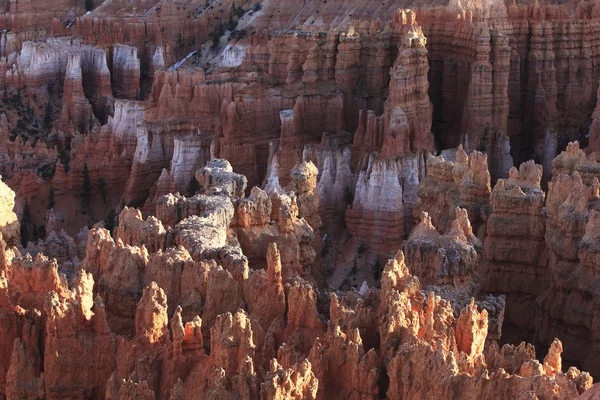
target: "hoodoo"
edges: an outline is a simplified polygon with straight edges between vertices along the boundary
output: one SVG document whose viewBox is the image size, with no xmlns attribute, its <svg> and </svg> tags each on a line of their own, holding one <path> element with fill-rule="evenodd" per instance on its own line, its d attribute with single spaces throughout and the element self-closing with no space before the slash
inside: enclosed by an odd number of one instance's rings
<svg viewBox="0 0 600 400">
<path fill-rule="evenodd" d="M 600 4 L 590 0 L 499 0 L 445 1 L 367 0 L 0 0 L 0 399 L 265 399 L 448 399 L 600 399 L 600 325 L 600 111 Z"/>
</svg>

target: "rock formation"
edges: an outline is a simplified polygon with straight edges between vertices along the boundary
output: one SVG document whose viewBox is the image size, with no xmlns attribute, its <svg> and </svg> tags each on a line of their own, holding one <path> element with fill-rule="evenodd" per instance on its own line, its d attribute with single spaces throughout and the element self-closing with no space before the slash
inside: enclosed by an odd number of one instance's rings
<svg viewBox="0 0 600 400">
<path fill-rule="evenodd" d="M 0 214 L 0 231 L 2 235 L 2 239 L 9 245 L 13 246 L 18 244 L 20 240 L 20 225 L 16 215 L 13 210 L 15 206 L 15 194 L 4 182 L 0 182 L 0 197 L 1 201 L 0 206 L 1 209 Z"/>
<path fill-rule="evenodd" d="M 476 398 L 557 399 L 594 398 L 591 375 L 600 377 L 596 315 L 600 214 L 600 121 L 598 56 L 599 16 L 595 2 L 502 1 L 438 2 L 310 0 L 255 1 L 63 0 L 0 0 L 0 315 L 0 399 L 128 398 L 161 399 L 207 398 L 276 399 L 301 398 Z"/>
<path fill-rule="evenodd" d="M 112 73 L 113 86 L 115 87 L 115 96 L 121 98 L 129 99 L 133 100 L 137 99 L 139 92 L 140 68 L 140 62 L 137 55 L 137 48 L 119 44 L 113 48 Z"/>
<path fill-rule="evenodd" d="M 423 211 L 421 223 L 414 229 L 404 245 L 405 252 L 408 264 L 415 267 L 411 272 L 425 285 L 465 287 L 469 292 L 468 286 L 473 285 L 473 276 L 477 271 L 482 245 L 473 233 L 466 210 L 456 207 L 456 219 L 452 222 L 450 230 L 441 235 L 432 224 L 431 219 L 427 213 Z"/>
<path fill-rule="evenodd" d="M 572 347 L 564 354 L 567 359 L 576 361 L 595 372 L 598 367 L 592 355 L 596 346 L 594 330 L 590 317 L 595 313 L 595 308 L 591 303 L 596 296 L 594 289 L 589 285 L 595 280 L 595 237 L 597 228 L 598 186 L 598 177 L 592 178 L 590 184 L 586 184 L 590 179 L 589 174 L 582 175 L 576 170 L 585 166 L 582 171 L 591 172 L 597 168 L 597 163 L 587 159 L 575 142 L 553 162 L 553 177 L 549 184 L 546 206 L 547 217 L 545 238 L 549 253 L 548 267 L 549 271 L 549 283 L 537 300 L 540 312 L 535 324 L 539 327 L 536 331 L 537 340 L 546 345 L 551 344 L 550 335 L 562 337 L 565 344 L 572 343 Z M 570 312 L 573 307 L 581 308 L 581 314 L 577 315 Z M 571 174 L 566 168 L 575 168 Z"/>
<path fill-rule="evenodd" d="M 487 221 L 487 232 L 481 276 L 482 276 L 481 289 L 490 292 L 507 294 L 507 313 L 505 317 L 504 335 L 510 342 L 532 334 L 535 329 L 534 321 L 528 315 L 534 315 L 536 311 L 535 299 L 547 285 L 549 277 L 546 252 L 544 207 L 545 195 L 540 186 L 542 175 L 542 167 L 532 161 L 521 164 L 518 170 L 513 167 L 509 173 L 509 179 L 499 179 L 490 195 L 491 211 Z"/>
<path fill-rule="evenodd" d="M 401 251 L 387 262 L 381 277 L 381 287 L 343 293 L 323 292 L 302 278 L 312 279 L 314 256 L 305 259 L 313 239 L 296 242 L 300 249 L 290 253 L 299 230 L 319 229 L 317 171 L 312 163 L 299 164 L 292 172 L 291 194 L 274 191 L 271 195 L 255 187 L 245 199 L 246 180 L 224 160 L 213 160 L 196 174 L 201 193 L 191 197 L 162 196 L 157 205 L 157 216 L 144 220 L 138 210 L 123 208 L 114 240 L 103 227 L 90 230 L 85 257 L 78 272 L 70 278 L 58 272 L 58 265 L 42 255 L 19 258 L 15 250 L 2 249 L 3 325 L 2 342 L 11 341 L 9 362 L 2 364 L 3 388 L 8 397 L 72 397 L 79 393 L 86 397 L 126 397 L 167 398 L 173 395 L 209 397 L 234 393 L 244 398 L 384 396 L 395 398 L 421 396 L 433 389 L 467 399 L 475 392 L 487 397 L 500 392 L 516 397 L 531 393 L 546 395 L 550 384 L 560 398 L 574 398 L 591 386 L 591 377 L 573 367 L 562 372 L 562 342 L 554 341 L 542 365 L 530 351 L 508 345 L 499 350 L 496 332 L 502 314 L 488 316 L 489 300 L 464 302 L 455 297 L 439 297 L 438 290 L 471 292 L 482 245 L 473 233 L 466 211 L 458 207 L 450 231 L 440 236 L 426 214 L 405 243 L 407 259 Z M 540 169 L 529 163 L 511 174 L 507 184 L 539 188 Z M 245 246 L 261 242 L 260 236 L 272 237 L 263 254 L 264 264 L 245 257 Z M 593 243 L 593 217 L 588 223 L 582 242 Z M 436 372 L 435 378 L 421 369 L 424 355 Z M 329 299 L 329 315 L 322 314 L 322 295 Z M 420 279 L 429 286 L 422 290 Z M 90 359 L 94 368 L 85 367 Z"/>
<path fill-rule="evenodd" d="M 420 201 L 414 212 L 427 212 L 431 217 L 434 225 L 442 230 L 448 229 L 454 218 L 454 209 L 459 206 L 468 210 L 468 216 L 477 235 L 487 216 L 489 205 L 489 197 L 491 192 L 490 179 L 487 162 L 487 157 L 482 153 L 474 152 L 469 155 L 459 146 L 455 154 L 448 152 L 437 157 L 433 157 L 427 160 L 427 176 L 419 186 L 416 193 Z M 446 157 L 455 157 L 455 161 L 446 160 Z"/>
<path fill-rule="evenodd" d="M 388 159 L 378 160 L 372 155 L 369 160 L 369 165 L 366 171 L 360 172 L 352 205 L 346 211 L 346 223 L 354 238 L 367 244 L 388 257 L 402 241 L 412 225 L 412 211 L 416 203 L 416 191 L 419 184 L 419 165 L 421 160 L 415 156 L 409 156 L 398 159 Z"/>
</svg>

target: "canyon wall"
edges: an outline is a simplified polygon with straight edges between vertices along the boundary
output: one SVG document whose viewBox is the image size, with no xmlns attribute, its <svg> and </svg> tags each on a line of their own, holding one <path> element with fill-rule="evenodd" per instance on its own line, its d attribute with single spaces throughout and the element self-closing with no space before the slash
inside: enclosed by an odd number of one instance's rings
<svg viewBox="0 0 600 400">
<path fill-rule="evenodd" d="M 100 0 L 87 2 L 0 0 L 0 163 L 2 208 L 0 222 L 0 398 L 207 398 L 231 396 L 246 398 L 414 397 L 489 398 L 574 398 L 591 386 L 591 378 L 577 367 L 598 375 L 595 316 L 599 162 L 598 13 L 595 2 L 504 2 L 497 0 L 458 2 L 331 0 L 237 2 L 193 0 L 183 2 Z M 539 363 L 531 345 L 515 345 L 525 339 L 549 355 Z"/>
</svg>

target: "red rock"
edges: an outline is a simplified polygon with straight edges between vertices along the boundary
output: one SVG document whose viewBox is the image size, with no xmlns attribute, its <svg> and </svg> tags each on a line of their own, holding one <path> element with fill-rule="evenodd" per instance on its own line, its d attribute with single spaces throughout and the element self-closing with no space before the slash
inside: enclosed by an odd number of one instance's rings
<svg viewBox="0 0 600 400">
<path fill-rule="evenodd" d="M 297 364 L 292 368 L 285 370 L 274 359 L 271 363 L 270 371 L 265 382 L 261 384 L 261 397 L 267 399 L 316 399 L 317 393 L 318 382 L 311 369 L 311 364 L 307 359 L 300 364 Z"/>
<path fill-rule="evenodd" d="M 18 305 L 28 310 L 44 310 L 44 306 L 48 292 L 55 291 L 60 297 L 68 297 L 69 288 L 66 277 L 58 272 L 58 265 L 56 260 L 50 260 L 42 254 L 39 254 L 34 258 L 27 254 L 22 258 L 14 258 L 10 264 L 8 276 L 9 284 L 9 291 L 13 304 Z"/>
<path fill-rule="evenodd" d="M 0 185 L 0 231 L 2 234 L 2 239 L 8 244 L 14 246 L 20 242 L 20 226 L 16 215 L 13 210 L 15 206 L 15 194 L 7 185 L 2 182 Z"/>
<path fill-rule="evenodd" d="M 254 271 L 245 283 L 244 290 L 244 297 L 246 301 L 250 318 L 257 321 L 264 331 L 267 332 L 273 323 L 283 323 L 284 319 L 286 304 L 284 289 L 282 281 L 282 270 L 280 254 L 276 244 L 272 242 L 269 246 L 267 254 L 267 271 L 261 270 Z"/>
<path fill-rule="evenodd" d="M 564 366 L 576 363 L 597 374 L 595 308 L 600 233 L 596 106 L 598 13 L 595 4 L 506 3 L 494 0 L 437 4 L 389 2 L 327 0 L 264 2 L 258 5 L 225 3 L 96 0 L 91 15 L 84 15 L 84 3 L 0 1 L 0 83 L 6 87 L 5 115 L 0 121 L 0 171 L 11 190 L 0 191 L 0 230 L 7 245 L 0 241 L 0 398 L 379 398 L 576 398 L 593 384 L 589 374 Z M 104 228 L 80 229 L 106 218 L 110 211 L 120 212 L 114 238 Z M 538 362 L 532 345 L 498 347 L 498 341 L 515 342 L 531 338 L 549 354 Z M 92 205 L 82 214 L 83 170 L 90 171 Z M 234 25 L 211 49 L 211 37 L 229 17 Z M 17 249 L 25 203 L 32 214 L 23 224 L 26 247 Z M 566 142 L 586 136 L 591 120 L 590 150 Z M 544 169 L 530 162 L 511 170 L 513 156 L 518 163 L 535 157 Z M 53 211 L 46 211 L 51 186 L 56 197 Z"/>
<path fill-rule="evenodd" d="M 137 55 L 137 48 L 124 45 L 118 45 L 113 49 L 112 72 L 112 83 L 115 89 L 115 97 L 136 100 L 139 94 L 140 70 L 140 62 Z"/>
<path fill-rule="evenodd" d="M 490 175 L 487 164 L 487 157 L 478 151 L 468 155 L 460 146 L 456 153 L 456 162 L 446 160 L 444 155 L 428 159 L 427 163 L 428 175 L 419 186 L 416 193 L 419 199 L 419 203 L 414 213 L 426 211 L 431 216 L 433 224 L 442 231 L 449 229 L 449 225 L 454 218 L 454 211 L 457 206 L 466 209 L 471 223 L 476 234 L 481 237 L 480 229 L 485 219 L 491 191 Z"/>
<path fill-rule="evenodd" d="M 416 202 L 415 192 L 419 179 L 419 158 L 414 156 L 408 156 L 401 159 L 392 159 L 376 160 L 371 156 L 368 169 L 359 174 L 353 205 L 346 210 L 346 223 L 354 238 L 361 241 L 382 255 L 389 256 L 403 239 L 412 223 L 412 209 Z"/>
<path fill-rule="evenodd" d="M 315 376 L 320 383 L 319 388 L 321 395 L 327 397 L 339 395 L 346 398 L 359 397 L 375 398 L 379 394 L 378 381 L 380 372 L 377 365 L 377 356 L 376 351 L 372 349 L 366 353 L 363 348 L 358 328 L 345 334 L 339 326 L 330 326 L 322 342 L 316 340 L 308 359 L 314 367 Z"/>
<path fill-rule="evenodd" d="M 140 246 L 144 245 L 151 254 L 164 249 L 166 238 L 166 232 L 160 221 L 154 217 L 150 217 L 144 222 L 140 211 L 132 208 L 125 207 L 119 215 L 119 224 L 115 235 L 117 239 L 122 241 L 125 245 Z"/>
<path fill-rule="evenodd" d="M 550 335 L 558 337 L 565 345 L 565 360 L 576 359 L 593 372 L 598 369 L 594 359 L 588 356 L 596 345 L 594 335 L 586 336 L 586 340 L 576 339 L 569 332 L 569 327 L 576 325 L 593 329 L 589 323 L 585 322 L 585 315 L 593 311 L 593 306 L 586 306 L 594 297 L 594 291 L 589 285 L 595 275 L 595 260 L 596 248 L 595 241 L 597 226 L 597 218 L 594 208 L 598 198 L 597 179 L 593 178 L 591 187 L 585 185 L 577 169 L 581 168 L 587 181 L 589 171 L 594 169 L 597 164 L 586 159 L 576 144 L 571 144 L 568 149 L 555 159 L 552 182 L 550 182 L 546 206 L 547 217 L 546 224 L 546 243 L 550 252 L 548 266 L 550 273 L 549 284 L 545 287 L 536 301 L 540 311 L 540 318 L 536 320 L 537 335 L 542 343 L 550 345 L 553 339 Z M 575 315 L 567 310 L 576 305 L 586 312 Z M 581 276 L 574 280 L 568 277 Z M 586 164 L 591 167 L 582 168 Z"/>
<path fill-rule="evenodd" d="M 4 271 L 0 271 L 0 320 L 2 332 L 0 346 L 1 344 L 0 373 L 0 389 L 2 393 L 6 393 L 6 375 L 11 364 L 11 355 L 13 351 L 13 344 L 19 336 L 17 321 L 17 314 L 12 306 L 11 300 L 9 296 L 8 286 L 8 282 Z"/>
<path fill-rule="evenodd" d="M 93 279 L 91 274 L 82 271 L 75 279 L 74 286 L 69 298 L 61 299 L 55 292 L 51 292 L 46 300 L 45 311 L 47 315 L 44 348 L 44 374 L 46 398 L 59 398 L 63 396 L 79 396 L 99 398 L 103 396 L 105 387 L 109 377 L 115 367 L 115 358 L 116 346 L 115 335 L 110 329 L 106 319 L 104 304 L 100 298 L 93 299 Z"/>
<path fill-rule="evenodd" d="M 478 280 L 477 273 L 482 244 L 473 234 L 466 210 L 456 207 L 456 218 L 452 223 L 451 228 L 442 235 L 436 229 L 432 224 L 431 219 L 427 213 L 423 213 L 421 222 L 413 231 L 409 237 L 404 243 L 404 248 L 407 263 L 412 274 L 417 277 L 425 285 L 443 286 L 448 285 L 464 289 L 468 292 L 472 292 L 476 281 Z"/>
<path fill-rule="evenodd" d="M 545 225 L 543 210 L 545 196 L 540 186 L 542 175 L 542 167 L 530 161 L 522 164 L 519 169 L 512 168 L 507 179 L 498 180 L 490 197 L 491 212 L 487 222 L 487 233 L 481 270 L 481 288 L 488 292 L 505 293 L 507 297 L 507 312 L 505 318 L 504 337 L 508 339 L 520 335 L 527 331 L 534 331 L 534 321 L 525 316 L 530 312 L 536 312 L 535 298 L 548 283 L 546 244 L 544 239 Z"/>
<path fill-rule="evenodd" d="M 287 323 L 282 340 L 301 354 L 307 354 L 315 339 L 325 333 L 325 327 L 323 322 L 319 316 L 316 307 L 316 296 L 314 290 L 311 285 L 301 280 L 296 280 L 286 285 L 286 289 L 288 302 Z"/>
</svg>

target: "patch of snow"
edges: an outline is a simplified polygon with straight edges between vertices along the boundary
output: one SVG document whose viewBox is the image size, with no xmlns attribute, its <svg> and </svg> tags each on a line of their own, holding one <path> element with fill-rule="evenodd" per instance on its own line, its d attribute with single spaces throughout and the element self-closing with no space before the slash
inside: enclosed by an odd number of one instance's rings
<svg viewBox="0 0 600 400">
<path fill-rule="evenodd" d="M 217 66 L 220 67 L 236 67 L 241 65 L 245 57 L 246 53 L 246 46 L 233 45 L 227 44 L 223 51 L 221 55 L 221 60 Z"/>
<path fill-rule="evenodd" d="M 591 135 L 591 129 L 592 125 L 589 125 L 588 127 L 588 131 L 585 135 L 586 138 L 589 138 Z"/>
<path fill-rule="evenodd" d="M 180 67 L 198 51 L 196 50 L 194 50 L 185 57 L 177 62 L 175 64 L 168 68 L 168 71 L 172 71 L 177 69 Z"/>
<path fill-rule="evenodd" d="M 360 288 L 359 292 L 361 296 L 363 296 L 367 294 L 369 289 L 368 285 L 366 281 L 363 281 L 363 282 Z"/>
<path fill-rule="evenodd" d="M 218 46 L 214 48 L 210 39 L 201 46 L 201 54 L 197 61 L 197 65 L 207 71 L 211 71 L 221 67 L 235 67 L 240 65 L 245 57 L 247 46 L 233 45 L 228 44 L 231 32 L 221 35 Z M 253 25 L 256 18 L 264 14 L 264 9 L 270 0 L 266 0 L 262 2 L 263 9 L 255 12 L 251 11 L 253 7 L 244 14 L 239 20 L 236 29 L 239 30 L 246 30 L 246 35 L 251 36 L 254 30 Z"/>
<path fill-rule="evenodd" d="M 260 16 L 264 15 L 264 10 L 268 5 L 268 0 L 262 2 L 262 6 L 260 10 L 256 11 L 253 11 L 254 5 L 243 15 L 240 19 L 238 23 L 237 29 L 244 29 L 254 23 L 255 19 Z"/>
<path fill-rule="evenodd" d="M 280 185 L 278 176 L 274 176 L 267 179 L 267 182 L 264 189 L 269 195 L 280 194 L 286 193 L 285 192 L 285 190 Z"/>
</svg>

